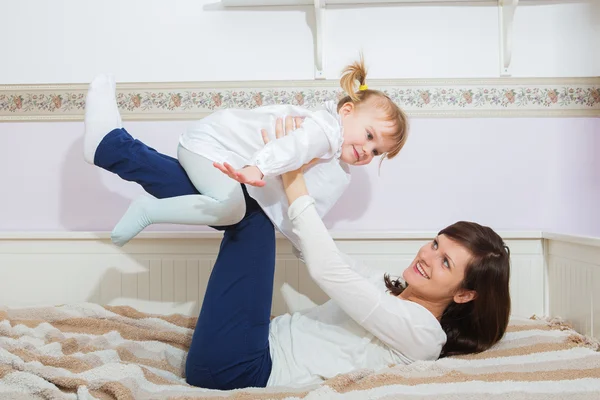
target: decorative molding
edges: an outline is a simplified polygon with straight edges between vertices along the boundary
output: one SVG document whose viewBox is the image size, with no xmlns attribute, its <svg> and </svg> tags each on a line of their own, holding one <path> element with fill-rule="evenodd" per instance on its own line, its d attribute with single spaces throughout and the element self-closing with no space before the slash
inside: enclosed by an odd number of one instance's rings
<svg viewBox="0 0 600 400">
<path fill-rule="evenodd" d="M 368 82 L 371 88 L 382 90 L 387 94 L 412 117 L 600 117 L 600 77 L 583 78 L 541 78 L 441 79 L 372 80 Z M 338 81 L 328 80 L 324 81 L 268 81 L 224 82 L 122 83 L 117 85 L 117 100 L 124 120 L 180 120 L 199 119 L 217 110 L 225 108 L 237 108 L 250 109 L 263 105 L 280 104 L 291 104 L 314 108 L 328 100 L 334 100 L 343 96 Z M 55 84 L 51 85 L 0 85 L 0 121 L 83 121 L 87 84 Z"/>
</svg>

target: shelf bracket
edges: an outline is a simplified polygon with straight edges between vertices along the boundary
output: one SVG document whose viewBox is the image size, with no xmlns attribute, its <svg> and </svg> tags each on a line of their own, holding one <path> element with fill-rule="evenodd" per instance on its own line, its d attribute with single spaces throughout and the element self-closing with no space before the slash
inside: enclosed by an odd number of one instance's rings
<svg viewBox="0 0 600 400">
<path fill-rule="evenodd" d="M 324 34 L 325 16 L 325 0 L 314 0 L 315 24 L 315 52 L 314 56 L 315 62 L 315 79 L 325 79 L 323 68 L 324 47 L 324 42 L 323 38 Z"/>
<path fill-rule="evenodd" d="M 517 7 L 519 0 L 498 0 L 500 44 L 500 76 L 511 76 L 510 68 L 512 53 L 512 38 L 513 24 L 516 7 Z"/>
</svg>

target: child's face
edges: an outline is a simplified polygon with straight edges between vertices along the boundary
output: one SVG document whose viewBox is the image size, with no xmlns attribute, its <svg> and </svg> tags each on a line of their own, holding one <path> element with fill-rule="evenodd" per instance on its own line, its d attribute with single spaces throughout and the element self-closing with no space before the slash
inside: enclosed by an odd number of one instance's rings
<svg viewBox="0 0 600 400">
<path fill-rule="evenodd" d="M 386 121 L 384 112 L 378 108 L 369 104 L 365 104 L 358 108 L 353 103 L 346 103 L 339 111 L 342 120 L 344 139 L 342 147 L 341 160 L 349 164 L 358 166 L 369 164 L 373 158 L 391 150 L 394 145 L 394 141 L 389 137 L 395 127 L 393 121 Z"/>
</svg>

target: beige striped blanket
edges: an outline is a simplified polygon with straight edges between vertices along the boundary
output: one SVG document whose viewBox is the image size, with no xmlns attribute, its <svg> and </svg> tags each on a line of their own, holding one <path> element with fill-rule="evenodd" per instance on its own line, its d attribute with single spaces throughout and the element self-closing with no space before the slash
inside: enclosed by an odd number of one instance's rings
<svg viewBox="0 0 600 400">
<path fill-rule="evenodd" d="M 363 370 L 341 375 L 315 386 L 298 388 L 275 387 L 263 389 L 255 388 L 226 392 L 205 390 L 187 385 L 183 376 L 183 369 L 195 319 L 178 315 L 164 316 L 146 314 L 127 307 L 106 307 L 87 303 L 74 305 L 16 309 L 0 308 L 0 399 L 223 399 L 319 399 L 421 399 L 425 400 L 516 399 L 552 400 L 557 399 L 600 399 L 600 354 L 597 342 L 578 334 L 560 322 L 535 319 L 512 319 L 509 331 L 504 339 L 492 349 L 477 355 L 443 359 L 433 362 L 419 362 L 406 366 L 391 366 L 379 371 Z"/>
</svg>

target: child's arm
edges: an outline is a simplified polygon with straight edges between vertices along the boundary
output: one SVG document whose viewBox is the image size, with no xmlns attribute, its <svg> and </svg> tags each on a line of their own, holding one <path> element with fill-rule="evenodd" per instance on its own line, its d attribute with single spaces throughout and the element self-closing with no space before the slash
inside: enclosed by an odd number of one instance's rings
<svg viewBox="0 0 600 400">
<path fill-rule="evenodd" d="M 295 170 L 310 162 L 312 159 L 333 156 L 332 147 L 332 141 L 328 136 L 323 128 L 313 120 L 307 119 L 302 126 L 289 134 L 283 137 L 268 143 L 253 156 L 252 161 L 252 165 L 257 166 L 264 176 L 277 176 L 289 171 Z"/>
<path fill-rule="evenodd" d="M 289 171 L 295 170 L 315 159 L 331 156 L 335 154 L 332 143 L 334 138 L 327 134 L 324 128 L 312 120 L 305 120 L 303 125 L 292 133 L 270 142 L 264 130 L 263 135 L 266 145 L 253 156 L 250 165 L 236 171 L 229 165 L 222 166 L 218 164 L 214 164 L 217 168 L 239 182 L 256 186 L 264 186 L 265 183 L 263 179 L 266 176 L 277 176 Z M 336 128 L 332 126 L 331 132 Z M 282 124 L 280 119 L 277 124 Z"/>
</svg>

